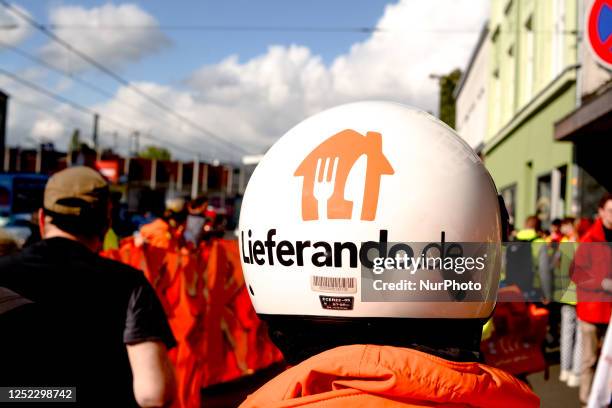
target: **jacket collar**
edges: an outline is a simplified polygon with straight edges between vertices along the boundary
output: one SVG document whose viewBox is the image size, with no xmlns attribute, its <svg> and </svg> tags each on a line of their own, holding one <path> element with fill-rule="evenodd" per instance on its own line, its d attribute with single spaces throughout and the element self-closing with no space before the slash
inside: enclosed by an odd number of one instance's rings
<svg viewBox="0 0 612 408">
<path fill-rule="evenodd" d="M 602 220 L 599 218 L 597 218 L 594 223 L 588 231 L 584 238 L 588 242 L 606 242 L 603 224 Z"/>
<path fill-rule="evenodd" d="M 399 403 L 392 406 L 414 406 L 409 401 L 421 403 L 425 406 L 453 404 L 477 407 L 489 407 L 493 404 L 508 406 L 539 407 L 539 399 L 526 385 L 507 373 L 478 363 L 468 363 L 454 362 L 415 350 L 397 347 L 368 345 L 350 345 L 328 350 L 305 361 L 279 375 L 246 400 L 242 407 L 270 407 L 303 406 L 339 397 L 347 393 L 364 395 L 368 394 Z"/>
</svg>

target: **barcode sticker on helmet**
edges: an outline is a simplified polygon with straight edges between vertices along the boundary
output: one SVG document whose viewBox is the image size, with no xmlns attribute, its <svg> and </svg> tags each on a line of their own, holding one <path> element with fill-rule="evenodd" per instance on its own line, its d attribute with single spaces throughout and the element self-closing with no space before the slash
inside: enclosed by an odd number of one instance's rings
<svg viewBox="0 0 612 408">
<path fill-rule="evenodd" d="M 314 291 L 327 292 L 356 293 L 357 291 L 356 278 L 352 277 L 339 277 L 317 276 L 312 276 L 311 282 L 311 286 Z"/>
</svg>

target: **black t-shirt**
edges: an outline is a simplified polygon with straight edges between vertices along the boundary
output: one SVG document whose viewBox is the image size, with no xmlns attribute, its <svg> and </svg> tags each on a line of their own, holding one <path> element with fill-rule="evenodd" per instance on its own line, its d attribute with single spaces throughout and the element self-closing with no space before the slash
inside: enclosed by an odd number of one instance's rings
<svg viewBox="0 0 612 408">
<path fill-rule="evenodd" d="M 161 304 L 153 289 L 141 272 L 126 265 L 97 256 L 80 243 L 61 238 L 55 238 L 42 241 L 26 249 L 20 254 L 0 259 L 0 286 L 8 289 L 32 302 L 0 316 L 0 386 L 52 385 L 77 387 L 77 401 L 85 406 L 111 404 L 124 407 L 136 406 L 132 388 L 132 376 L 125 344 L 134 344 L 145 341 L 161 341 L 170 349 L 176 344 Z"/>
</svg>

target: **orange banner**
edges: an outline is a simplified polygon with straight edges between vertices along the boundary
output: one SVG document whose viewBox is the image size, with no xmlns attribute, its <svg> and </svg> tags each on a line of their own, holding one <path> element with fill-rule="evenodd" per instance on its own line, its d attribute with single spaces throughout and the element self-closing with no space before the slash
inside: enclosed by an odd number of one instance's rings
<svg viewBox="0 0 612 408">
<path fill-rule="evenodd" d="M 200 388 L 233 380 L 267 367 L 282 360 L 282 355 L 269 339 L 265 325 L 258 319 L 250 301 L 242 274 L 237 240 L 214 240 L 200 246 L 196 251 L 189 251 L 179 246 L 177 241 L 168 235 L 163 244 L 138 243 L 133 237 L 123 240 L 118 250 L 108 251 L 102 255 L 121 261 L 141 270 L 155 289 L 165 309 L 171 326 L 178 343 L 177 347 L 171 351 L 170 357 L 175 366 L 178 386 L 178 397 L 174 406 L 183 408 L 200 407 Z"/>
</svg>

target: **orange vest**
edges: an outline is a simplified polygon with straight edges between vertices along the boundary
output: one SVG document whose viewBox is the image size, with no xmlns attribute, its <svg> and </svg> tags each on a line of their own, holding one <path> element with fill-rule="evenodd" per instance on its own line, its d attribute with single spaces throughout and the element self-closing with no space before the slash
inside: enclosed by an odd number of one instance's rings
<svg viewBox="0 0 612 408">
<path fill-rule="evenodd" d="M 506 372 L 478 363 L 464 363 L 454 362 L 411 349 L 386 346 L 366 345 L 353 345 L 339 347 L 319 354 L 284 372 L 266 384 L 242 403 L 241 408 L 317 407 L 329 408 L 342 407 L 458 407 L 462 406 L 479 407 L 539 407 L 539 398 L 524 384 Z"/>
<path fill-rule="evenodd" d="M 151 246 L 167 249 L 171 246 L 172 235 L 170 231 L 170 227 L 167 222 L 160 218 L 158 218 L 152 222 L 144 225 L 141 227 L 140 232 L 141 235 Z"/>
</svg>

